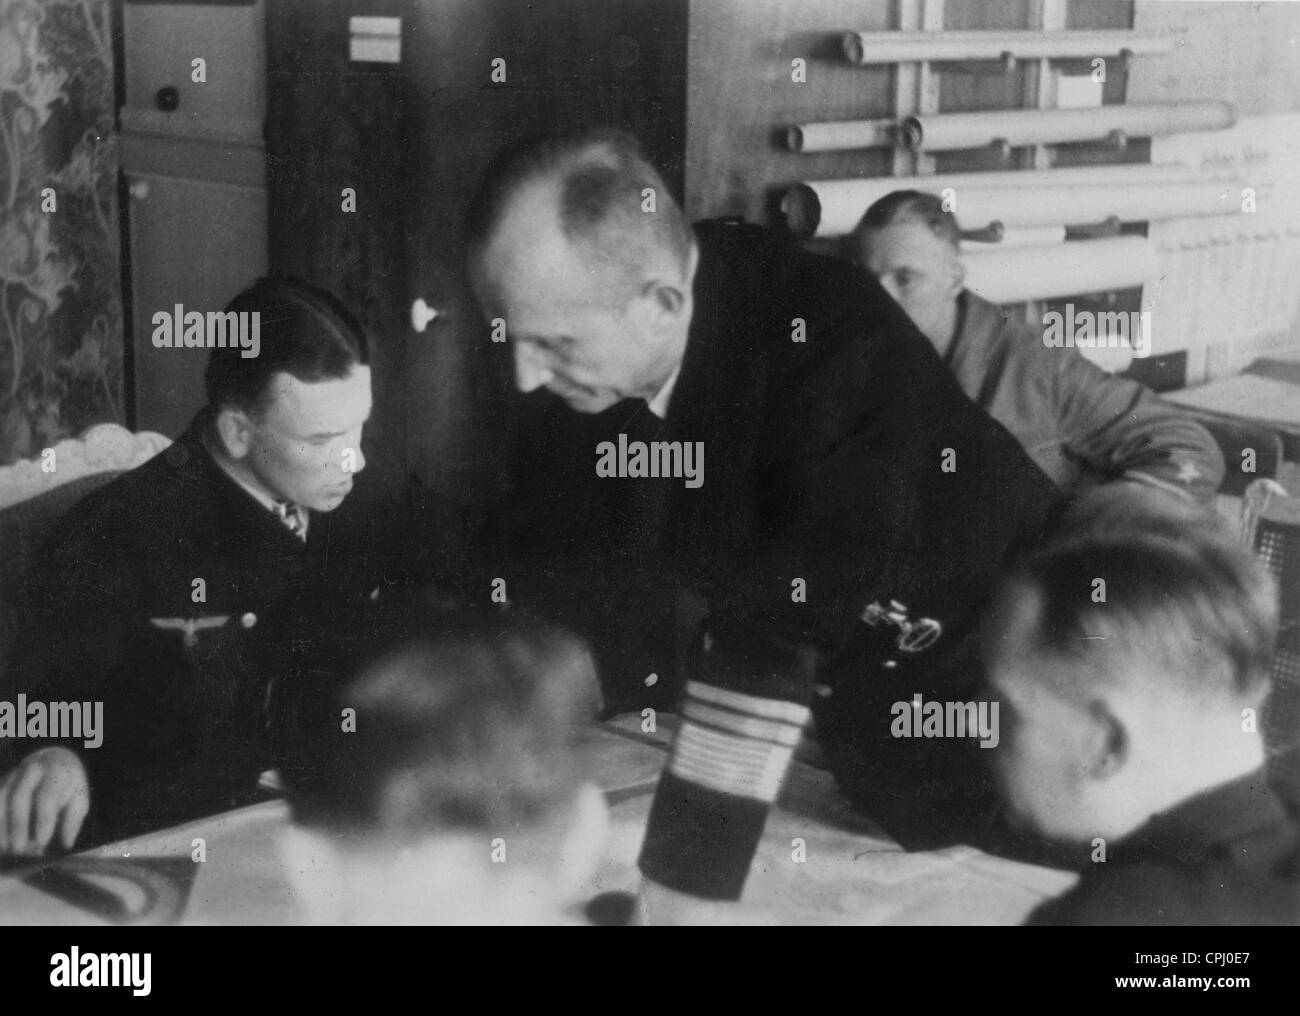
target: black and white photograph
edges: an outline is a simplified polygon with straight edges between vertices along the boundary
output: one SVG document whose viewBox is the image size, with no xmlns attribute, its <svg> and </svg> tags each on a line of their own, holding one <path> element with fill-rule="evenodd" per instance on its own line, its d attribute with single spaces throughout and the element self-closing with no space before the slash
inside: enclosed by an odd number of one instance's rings
<svg viewBox="0 0 1300 1016">
<path fill-rule="evenodd" d="M 1082 943 L 1112 950 L 1088 969 L 1112 995 L 1170 989 L 1229 996 L 1261 987 L 1241 932 L 1174 941 L 1166 928 L 1300 925 L 1300 2 L 1158 0 L 0 0 L 0 926 L 0 939 L 59 942 L 5 973 L 22 989 L 174 998 L 151 942 L 187 944 L 180 926 L 1145 927 L 1134 950 L 1094 931 Z"/>
</svg>

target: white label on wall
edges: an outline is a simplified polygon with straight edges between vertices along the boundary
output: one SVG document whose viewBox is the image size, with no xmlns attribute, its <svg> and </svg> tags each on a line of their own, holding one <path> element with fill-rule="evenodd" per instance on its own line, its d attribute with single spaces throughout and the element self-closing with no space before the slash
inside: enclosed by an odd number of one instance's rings
<svg viewBox="0 0 1300 1016">
<path fill-rule="evenodd" d="M 400 37 L 401 31 L 401 19 L 397 17 L 355 16 L 349 18 L 349 33 L 353 36 L 381 36 Z"/>
<path fill-rule="evenodd" d="M 349 59 L 353 62 L 399 63 L 401 58 L 401 18 L 362 16 L 349 18 Z"/>
</svg>

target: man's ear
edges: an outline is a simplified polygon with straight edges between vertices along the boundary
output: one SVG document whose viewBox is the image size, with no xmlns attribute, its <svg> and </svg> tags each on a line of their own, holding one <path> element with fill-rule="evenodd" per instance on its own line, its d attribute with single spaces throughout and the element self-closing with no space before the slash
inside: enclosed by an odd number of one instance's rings
<svg viewBox="0 0 1300 1016">
<path fill-rule="evenodd" d="M 345 923 L 346 907 L 346 891 L 339 853 L 330 839 L 291 822 L 282 829 L 279 836 L 279 846 L 282 868 L 298 906 L 299 918 L 304 923 L 314 925 L 337 925 Z"/>
<path fill-rule="evenodd" d="M 676 280 L 662 277 L 658 277 L 646 283 L 642 291 L 643 303 L 652 317 L 653 325 L 658 328 L 677 323 L 684 315 L 690 304 L 690 293 Z"/>
<path fill-rule="evenodd" d="M 218 411 L 216 419 L 216 430 L 224 451 L 232 458 L 238 460 L 246 457 L 250 449 L 252 437 L 252 423 L 246 411 L 233 407 L 227 406 Z"/>
<path fill-rule="evenodd" d="M 1127 763 L 1131 750 L 1129 733 L 1122 720 L 1104 701 L 1096 700 L 1088 706 L 1088 735 L 1085 743 L 1086 757 L 1086 774 L 1094 781 L 1103 782 L 1111 779 L 1121 771 Z"/>
<path fill-rule="evenodd" d="M 557 884 L 563 896 L 568 897 L 578 894 L 596 873 L 603 858 L 609 831 L 609 815 L 604 793 L 594 784 L 586 783 L 577 792 L 567 829 L 561 842 L 555 868 Z"/>
<path fill-rule="evenodd" d="M 654 324 L 659 327 L 669 324 L 676 325 L 682 318 L 689 318 L 693 305 L 693 281 L 698 267 L 700 254 L 698 246 L 692 243 L 685 269 L 678 278 L 668 274 L 656 276 L 646 283 L 641 294 L 654 316 Z"/>
</svg>

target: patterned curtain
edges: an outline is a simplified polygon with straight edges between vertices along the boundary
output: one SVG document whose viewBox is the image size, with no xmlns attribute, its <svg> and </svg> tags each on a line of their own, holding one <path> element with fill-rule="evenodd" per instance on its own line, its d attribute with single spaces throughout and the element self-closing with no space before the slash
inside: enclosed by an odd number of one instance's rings
<svg viewBox="0 0 1300 1016">
<path fill-rule="evenodd" d="M 118 154 L 115 116 L 110 0 L 0 0 L 0 409 L 0 464 L 31 456 L 98 421 L 123 421 L 123 341 L 117 197 Z"/>
</svg>

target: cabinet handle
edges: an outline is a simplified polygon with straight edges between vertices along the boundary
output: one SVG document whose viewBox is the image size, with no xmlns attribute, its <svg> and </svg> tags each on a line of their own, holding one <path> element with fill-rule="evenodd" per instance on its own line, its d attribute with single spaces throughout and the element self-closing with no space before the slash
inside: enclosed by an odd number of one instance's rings
<svg viewBox="0 0 1300 1016">
<path fill-rule="evenodd" d="M 440 316 L 439 310 L 427 304 L 423 298 L 417 298 L 412 305 L 410 315 L 412 328 L 418 333 L 423 333 L 431 321 Z"/>
</svg>

